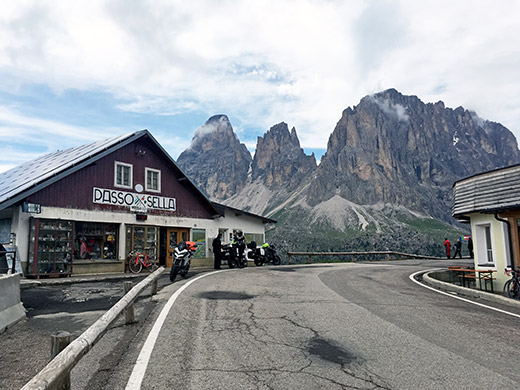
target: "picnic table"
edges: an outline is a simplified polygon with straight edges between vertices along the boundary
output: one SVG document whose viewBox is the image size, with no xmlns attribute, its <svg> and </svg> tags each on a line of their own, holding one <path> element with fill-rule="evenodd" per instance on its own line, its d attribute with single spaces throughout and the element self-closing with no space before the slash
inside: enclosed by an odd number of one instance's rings
<svg viewBox="0 0 520 390">
<path fill-rule="evenodd" d="M 482 291 L 482 281 L 484 281 L 484 290 L 488 291 L 487 285 L 490 284 L 490 288 L 492 293 L 494 293 L 493 279 L 493 274 L 497 270 L 489 269 L 476 269 L 467 267 L 457 266 L 451 266 L 447 269 L 453 272 L 457 272 L 460 281 L 463 287 L 466 287 L 466 282 L 469 288 L 470 280 L 479 280 L 479 287 Z"/>
</svg>

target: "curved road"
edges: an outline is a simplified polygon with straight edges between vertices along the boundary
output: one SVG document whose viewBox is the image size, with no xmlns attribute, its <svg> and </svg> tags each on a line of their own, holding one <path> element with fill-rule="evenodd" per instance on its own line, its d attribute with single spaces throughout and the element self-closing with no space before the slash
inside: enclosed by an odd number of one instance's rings
<svg viewBox="0 0 520 390">
<path fill-rule="evenodd" d="M 520 319 L 431 291 L 410 281 L 409 275 L 417 271 L 447 265 L 441 262 L 401 261 L 403 262 L 323 264 L 228 270 L 176 283 L 164 289 L 158 298 L 166 303 L 173 293 L 190 283 L 178 296 L 171 309 L 166 313 L 148 362 L 138 361 L 136 370 L 144 373 L 142 380 L 133 378 L 127 389 L 318 389 L 476 389 L 515 388 L 520 382 L 518 359 L 520 348 Z M 151 322 L 136 342 L 126 361 L 106 386 L 112 388 L 125 388 L 146 335 L 153 326 Z M 501 308 L 520 315 L 520 309 Z"/>
</svg>

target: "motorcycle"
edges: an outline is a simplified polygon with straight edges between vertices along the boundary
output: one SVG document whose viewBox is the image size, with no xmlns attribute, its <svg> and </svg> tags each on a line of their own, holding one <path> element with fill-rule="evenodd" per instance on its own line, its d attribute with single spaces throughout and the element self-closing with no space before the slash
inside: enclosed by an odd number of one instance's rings
<svg viewBox="0 0 520 390">
<path fill-rule="evenodd" d="M 257 247 L 256 242 L 252 241 L 247 245 L 248 249 L 247 256 L 248 258 L 253 260 L 256 266 L 261 266 L 265 264 L 271 263 L 274 265 L 281 265 L 281 259 L 278 254 L 277 255 L 275 245 L 271 246 L 267 243 L 264 243 L 261 247 Z"/>
<path fill-rule="evenodd" d="M 182 277 L 186 277 L 191 264 L 191 259 L 193 254 L 196 250 L 196 243 L 191 241 L 183 241 L 174 249 L 174 256 L 172 266 L 170 272 L 170 281 L 174 282 L 177 275 L 179 273 Z"/>
<path fill-rule="evenodd" d="M 238 245 L 227 244 L 222 246 L 222 260 L 227 262 L 229 268 L 237 268 L 235 267 L 242 268 L 247 267 L 247 259 L 244 252 L 241 257 Z"/>
</svg>

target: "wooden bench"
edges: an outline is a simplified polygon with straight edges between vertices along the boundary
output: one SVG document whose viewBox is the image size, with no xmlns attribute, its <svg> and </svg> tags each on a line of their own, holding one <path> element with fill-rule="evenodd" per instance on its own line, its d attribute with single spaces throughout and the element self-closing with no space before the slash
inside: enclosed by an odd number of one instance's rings
<svg viewBox="0 0 520 390">
<path fill-rule="evenodd" d="M 447 267 L 451 271 L 459 272 L 458 276 L 460 281 L 462 279 L 462 286 L 466 288 L 466 279 L 468 279 L 468 288 L 469 286 L 469 280 L 479 280 L 479 287 L 482 291 L 482 280 L 484 280 L 484 290 L 488 291 L 487 287 L 489 282 L 491 288 L 491 292 L 494 293 L 493 279 L 494 280 L 492 273 L 496 270 L 482 269 L 475 269 L 459 267 Z"/>
</svg>

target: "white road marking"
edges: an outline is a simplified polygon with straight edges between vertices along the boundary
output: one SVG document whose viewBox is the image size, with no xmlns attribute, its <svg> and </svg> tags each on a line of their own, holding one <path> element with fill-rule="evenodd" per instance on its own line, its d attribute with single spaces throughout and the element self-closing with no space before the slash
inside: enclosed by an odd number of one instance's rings
<svg viewBox="0 0 520 390">
<path fill-rule="evenodd" d="M 421 283 L 414 278 L 418 274 L 441 269 L 439 268 L 434 268 L 436 269 L 425 270 L 416 272 L 410 275 L 409 274 L 409 279 L 421 286 L 441 294 L 473 304 L 478 306 L 483 307 L 508 315 L 515 317 L 520 318 L 520 315 L 503 310 L 493 307 L 476 302 L 457 296 L 439 290 Z"/>
<path fill-rule="evenodd" d="M 171 296 L 158 317 L 146 340 L 136 361 L 135 365 L 126 387 L 126 390 L 137 390 L 141 388 L 142 381 L 146 372 L 149 361 L 157 339 L 161 329 L 170 310 L 173 305 L 182 292 L 193 283 L 202 278 L 217 273 L 224 271 L 215 271 L 213 272 L 203 274 L 188 282 L 180 288 Z"/>
</svg>

